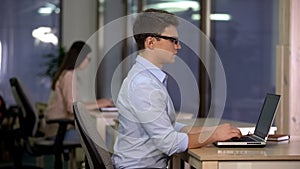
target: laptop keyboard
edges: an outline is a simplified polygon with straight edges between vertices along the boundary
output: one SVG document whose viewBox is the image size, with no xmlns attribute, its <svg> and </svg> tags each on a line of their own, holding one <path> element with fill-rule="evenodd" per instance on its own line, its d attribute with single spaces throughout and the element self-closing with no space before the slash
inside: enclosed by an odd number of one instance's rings
<svg viewBox="0 0 300 169">
<path fill-rule="evenodd" d="M 240 138 L 232 138 L 231 141 L 238 142 L 244 142 L 251 141 L 255 141 L 255 140 L 247 136 L 243 136 Z"/>
</svg>

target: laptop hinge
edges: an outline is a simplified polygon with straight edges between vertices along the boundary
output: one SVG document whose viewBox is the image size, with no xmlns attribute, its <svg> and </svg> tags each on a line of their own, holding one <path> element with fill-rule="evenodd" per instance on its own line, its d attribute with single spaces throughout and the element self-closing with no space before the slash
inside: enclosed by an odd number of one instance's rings
<svg viewBox="0 0 300 169">
<path fill-rule="evenodd" d="M 264 139 L 258 136 L 254 135 L 252 135 L 253 138 L 258 141 L 266 141 L 266 138 Z"/>
</svg>

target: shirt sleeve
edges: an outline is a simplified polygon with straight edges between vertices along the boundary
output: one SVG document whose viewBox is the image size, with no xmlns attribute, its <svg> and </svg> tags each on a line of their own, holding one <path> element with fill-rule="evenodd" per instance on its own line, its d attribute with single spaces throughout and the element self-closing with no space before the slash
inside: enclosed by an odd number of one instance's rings
<svg viewBox="0 0 300 169">
<path fill-rule="evenodd" d="M 170 118 L 166 109 L 167 103 L 169 97 L 167 91 L 164 90 L 161 85 L 157 84 L 153 79 L 144 79 L 142 78 L 135 81 L 131 85 L 128 96 L 132 106 L 133 112 L 139 123 L 141 123 L 146 132 L 154 143 L 157 149 L 163 152 L 169 156 L 173 154 L 185 151 L 187 147 L 188 138 L 186 133 L 181 133 L 177 131 L 171 122 Z"/>
<path fill-rule="evenodd" d="M 182 123 L 176 122 L 175 125 L 174 129 L 178 132 L 180 132 L 181 128 L 185 127 L 186 125 Z"/>
<path fill-rule="evenodd" d="M 61 84 L 60 86 L 61 92 L 63 96 L 64 103 L 66 106 L 67 110 L 69 113 L 73 113 L 73 95 L 72 91 L 73 87 L 73 82 L 72 77 L 73 79 L 73 73 L 71 71 L 67 71 L 61 79 Z"/>
</svg>

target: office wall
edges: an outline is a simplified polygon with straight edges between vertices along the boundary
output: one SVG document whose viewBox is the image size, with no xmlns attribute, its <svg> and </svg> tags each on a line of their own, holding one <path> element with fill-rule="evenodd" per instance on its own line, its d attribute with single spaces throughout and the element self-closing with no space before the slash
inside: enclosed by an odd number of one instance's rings
<svg viewBox="0 0 300 169">
<path fill-rule="evenodd" d="M 97 31 L 108 23 L 123 16 L 124 16 L 124 3 L 122 3 L 118 0 L 109 0 L 103 1 L 101 8 L 101 13 L 97 11 L 99 9 L 97 0 L 62 0 L 62 45 L 68 49 L 75 40 L 82 40 L 86 41 L 90 38 L 89 42 L 93 41 L 99 46 L 92 46 L 93 51 L 95 55 L 100 56 L 102 52 L 99 52 L 100 48 L 103 50 L 105 49 L 109 50 L 101 64 L 102 65 L 98 65 L 94 61 L 93 64 L 94 68 L 98 69 L 97 86 L 97 96 L 102 97 L 111 98 L 111 78 L 114 73 L 116 68 L 121 61 L 122 55 L 122 44 L 118 44 L 111 49 L 107 49 L 104 42 L 110 41 L 109 35 L 104 34 L 101 38 L 99 34 L 94 34 Z M 86 98 L 90 97 L 88 93 L 85 97 Z M 99 36 L 99 39 L 96 37 Z"/>
<path fill-rule="evenodd" d="M 93 33 L 97 30 L 97 0 L 62 0 L 62 45 L 68 48 L 70 47 L 72 43 L 76 40 L 88 40 Z"/>
<path fill-rule="evenodd" d="M 300 39 L 299 41 L 300 33 L 299 28 L 300 26 L 299 19 L 297 19 L 300 14 L 299 7 L 300 9 L 300 0 L 280 0 L 280 11 L 282 11 L 280 18 L 282 19 L 279 24 L 280 29 L 279 42 L 277 49 L 278 60 L 277 61 L 276 91 L 282 95 L 280 108 L 276 118 L 276 122 L 278 125 L 278 132 L 287 132 L 296 135 L 300 135 L 300 106 L 299 102 L 300 80 L 299 70 L 300 66 Z M 69 47 L 72 42 L 79 39 L 86 40 L 97 30 L 97 0 L 90 0 L 86 1 L 82 0 L 62 0 L 63 4 L 62 15 L 63 15 L 62 22 L 62 44 Z M 115 8 L 112 10 L 106 10 L 106 12 L 110 12 L 111 16 L 114 16 L 122 11 Z M 114 1 L 107 1 L 113 4 L 116 0 Z M 104 92 L 110 90 L 103 89 Z M 112 19 L 107 18 L 107 21 Z"/>
<path fill-rule="evenodd" d="M 37 11 L 42 7 L 45 7 L 48 2 L 39 0 L 1 0 L 0 11 L 0 40 L 1 44 L 0 68 L 0 92 L 6 101 L 8 106 L 16 104 L 15 103 L 9 83 L 9 78 L 14 77 L 18 77 L 23 83 L 32 102 L 32 103 L 39 102 L 47 102 L 50 92 L 51 78 L 45 74 L 45 73 L 51 59 L 44 56 L 51 54 L 56 54 L 58 48 L 52 43 L 47 43 L 32 35 L 33 31 L 42 31 L 42 27 L 48 27 L 54 30 L 59 30 L 59 22 L 60 14 L 54 12 L 50 15 L 45 14 L 41 14 Z"/>
<path fill-rule="evenodd" d="M 63 46 L 67 51 L 74 41 L 82 40 L 87 42 L 91 47 L 93 52 L 93 56 L 97 56 L 97 42 L 91 44 L 91 41 L 89 40 L 98 29 L 98 11 L 97 13 L 98 6 L 97 0 L 61 0 L 62 4 L 62 8 L 61 12 L 62 16 L 61 27 L 61 41 Z M 96 64 L 91 64 L 88 69 L 78 72 L 78 74 L 81 78 L 82 83 L 78 84 L 80 87 L 78 94 L 81 100 L 90 101 L 95 98 L 95 94 L 94 90 L 86 90 L 89 89 L 95 88 L 94 85 L 95 77 L 91 71 L 94 72 L 93 70 L 96 69 Z M 92 63 L 96 62 L 96 58 L 92 58 Z"/>
<path fill-rule="evenodd" d="M 291 2 L 291 30 L 290 28 L 291 34 L 291 41 L 290 39 L 291 45 L 291 50 L 290 75 L 291 79 L 290 86 L 291 91 L 289 92 L 291 93 L 290 100 L 290 122 L 291 120 L 290 127 L 291 131 L 289 132 L 295 136 L 299 136 L 300 138 L 300 106 L 299 102 L 300 96 L 299 97 L 300 91 L 300 59 L 300 27 L 300 22 L 299 18 L 300 14 L 300 0 L 294 0 L 292 1 Z"/>
</svg>

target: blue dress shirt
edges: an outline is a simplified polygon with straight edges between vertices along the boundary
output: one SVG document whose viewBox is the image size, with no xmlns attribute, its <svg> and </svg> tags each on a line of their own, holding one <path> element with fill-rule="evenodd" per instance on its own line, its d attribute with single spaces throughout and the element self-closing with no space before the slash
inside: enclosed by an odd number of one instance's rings
<svg viewBox="0 0 300 169">
<path fill-rule="evenodd" d="M 168 159 L 172 154 L 182 152 L 186 150 L 188 145 L 188 137 L 186 133 L 182 133 L 178 131 L 185 125 L 176 122 L 176 116 L 174 107 L 171 99 L 163 82 L 167 75 L 163 71 L 141 56 L 137 56 L 135 63 L 129 72 L 121 87 L 116 104 L 119 112 L 119 122 L 118 135 L 114 147 L 114 154 L 112 158 L 116 168 L 166 168 L 167 166 Z"/>
</svg>

